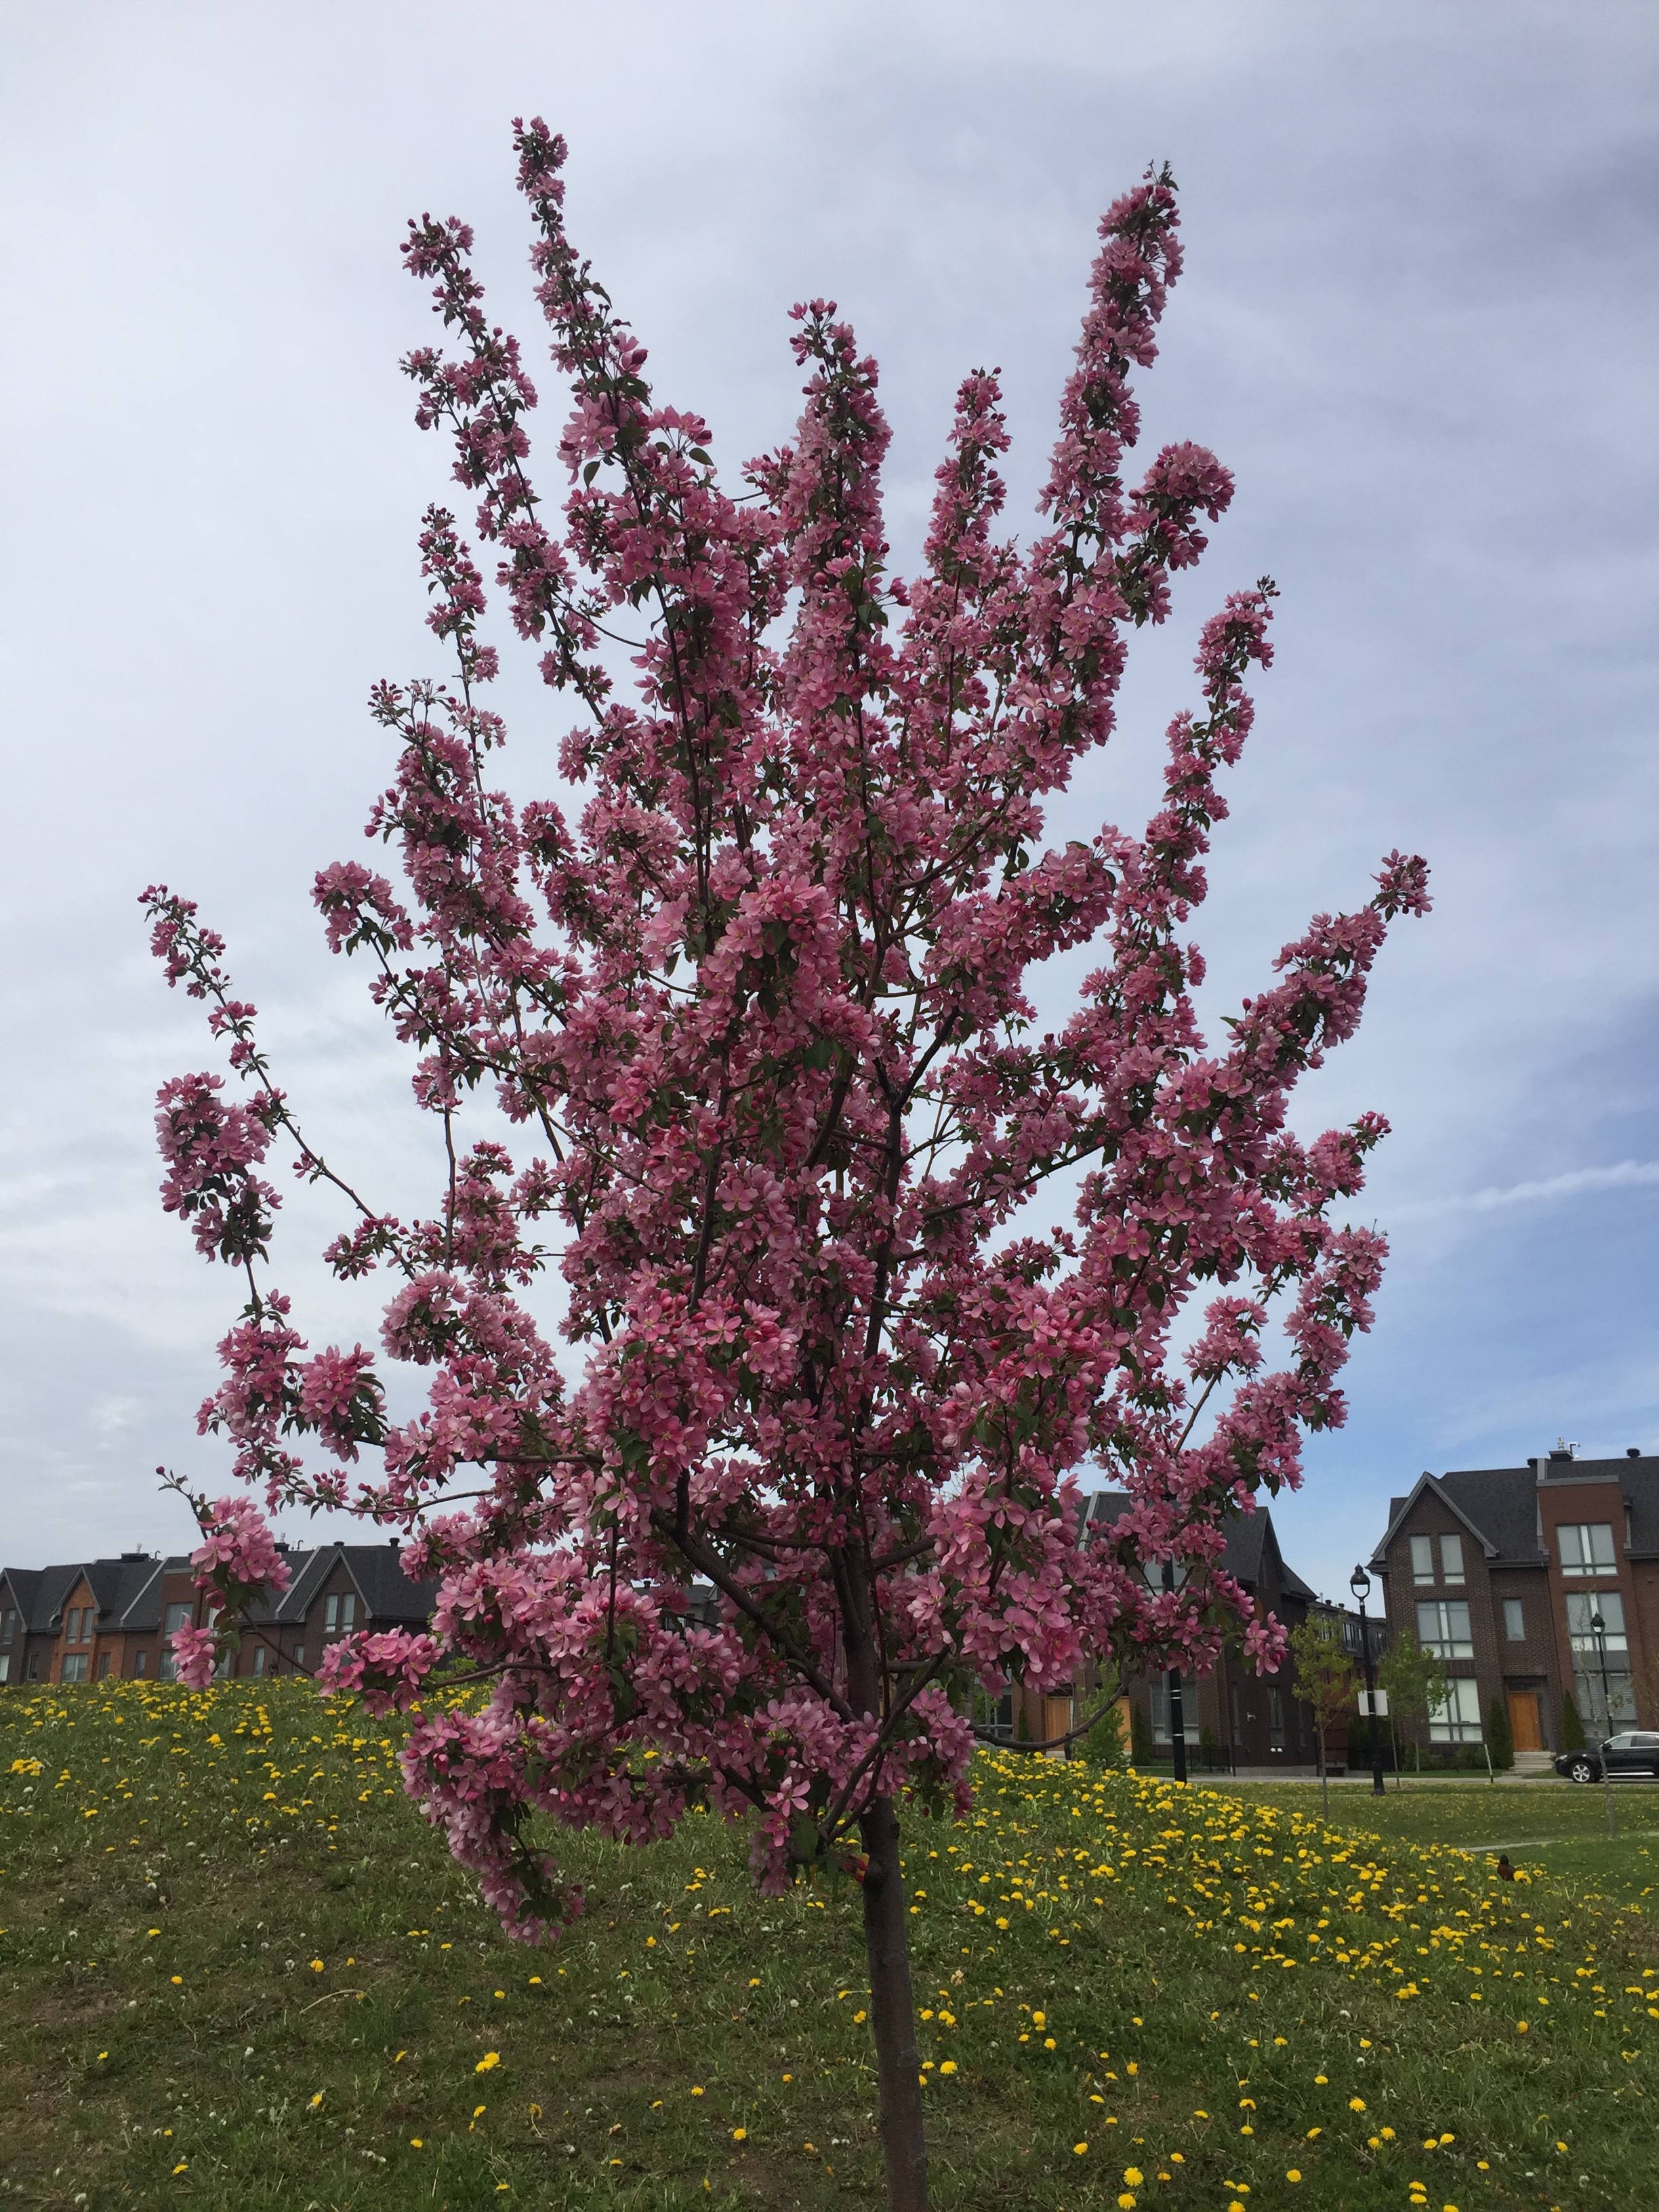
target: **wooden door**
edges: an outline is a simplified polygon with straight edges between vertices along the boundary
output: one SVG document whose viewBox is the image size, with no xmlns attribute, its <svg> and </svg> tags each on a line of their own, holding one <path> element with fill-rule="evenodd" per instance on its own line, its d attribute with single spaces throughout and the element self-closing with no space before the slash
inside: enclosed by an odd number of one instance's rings
<svg viewBox="0 0 1659 2212">
<path fill-rule="evenodd" d="M 1513 1748 L 1516 1753 L 1541 1751 L 1544 1747 L 1541 1729 L 1539 1697 L 1536 1692 L 1511 1690 L 1506 1694 Z"/>
</svg>

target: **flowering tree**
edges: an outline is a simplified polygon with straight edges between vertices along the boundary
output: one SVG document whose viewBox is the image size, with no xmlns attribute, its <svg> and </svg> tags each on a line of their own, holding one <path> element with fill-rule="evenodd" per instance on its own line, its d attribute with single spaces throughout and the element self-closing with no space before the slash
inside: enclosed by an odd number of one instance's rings
<svg viewBox="0 0 1659 2212">
<path fill-rule="evenodd" d="M 827 1862 L 860 1877 L 890 2202 L 922 2206 L 927 2184 L 899 1846 L 901 1804 L 967 1805 L 973 1688 L 1008 1677 L 1063 1686 L 1085 1656 L 1202 1666 L 1231 1624 L 1270 1668 L 1283 1639 L 1218 1566 L 1227 1515 L 1298 1477 L 1298 1432 L 1342 1419 L 1335 1377 L 1380 1273 L 1381 1240 L 1332 1221 L 1385 1125 L 1375 1115 L 1304 1146 L 1285 1126 L 1294 1081 L 1354 1027 L 1388 917 L 1426 907 L 1423 864 L 1391 854 L 1358 911 L 1316 920 L 1209 1052 L 1188 996 L 1203 963 L 1182 933 L 1206 885 L 1201 858 L 1253 715 L 1243 678 L 1267 659 L 1271 583 L 1232 595 L 1200 633 L 1198 706 L 1170 725 L 1164 801 L 1146 831 L 1044 845 L 1044 803 L 1110 732 L 1127 629 L 1165 617 L 1171 573 L 1195 562 L 1232 482 L 1202 447 L 1168 447 L 1130 489 L 1133 393 L 1180 261 L 1172 179 L 1153 173 L 1108 212 L 1036 539 L 1024 550 L 996 534 L 1006 434 L 993 374 L 962 381 L 918 575 L 889 572 L 878 481 L 887 441 L 874 367 L 826 300 L 793 311 L 805 398 L 797 435 L 723 489 L 702 421 L 653 397 L 642 348 L 566 236 L 560 141 L 538 121 L 515 131 L 539 300 L 574 404 L 558 442 L 569 486 L 558 530 L 527 471 L 533 391 L 516 343 L 485 318 L 465 224 L 422 218 L 404 249 L 447 336 L 407 357 L 421 426 L 449 432 L 511 624 L 577 717 L 558 757 L 580 813 L 493 788 L 490 756 L 504 743 L 483 574 L 450 512 L 427 512 L 419 549 L 450 678 L 376 688 L 372 709 L 399 750 L 368 831 L 399 849 L 404 890 L 355 861 L 324 868 L 314 890 L 331 946 L 365 959 L 442 1140 L 437 1210 L 410 1222 L 381 1212 L 309 1145 L 192 904 L 160 887 L 144 894 L 169 978 L 207 1001 L 246 1103 L 198 1073 L 160 1092 L 165 1201 L 248 1285 L 202 1426 L 227 1435 L 268 1503 L 343 1508 L 407 1532 L 411 1565 L 441 1582 L 431 1635 L 344 1639 L 328 1654 L 326 1683 L 406 1707 L 441 1660 L 490 1681 L 483 1711 L 422 1715 L 408 1741 L 407 1783 L 517 1936 L 551 1935 L 579 1908 L 549 1849 L 559 1823 L 643 1842 L 701 1803 L 746 1822 L 757 1876 L 771 1891 Z M 326 1258 L 343 1279 L 388 1272 L 382 1353 L 429 1371 L 425 1410 L 393 1423 L 374 1352 L 308 1346 L 265 1271 L 277 1195 L 258 1170 L 273 1143 L 350 1211 Z M 272 1564 L 246 1506 L 206 1508 L 202 1575 L 234 1606 Z M 1041 1027 L 1028 988 L 1042 962 L 1091 943 L 1099 959 L 1062 1027 Z M 1085 1547 L 1077 1477 L 1093 1467 L 1128 1489 L 1132 1510 Z M 1170 1333 L 1199 1284 L 1216 1291 L 1180 1358 Z M 1288 1354 L 1264 1372 L 1261 1338 L 1276 1308 Z M 1166 1559 L 1191 1571 L 1164 1593 L 1141 1570 Z"/>
</svg>

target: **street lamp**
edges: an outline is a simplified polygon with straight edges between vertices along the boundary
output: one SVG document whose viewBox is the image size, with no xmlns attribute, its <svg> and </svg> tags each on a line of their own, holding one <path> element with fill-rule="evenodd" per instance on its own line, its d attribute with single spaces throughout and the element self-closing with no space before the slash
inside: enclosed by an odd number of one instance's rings
<svg viewBox="0 0 1659 2212">
<path fill-rule="evenodd" d="M 1609 1765 L 1607 1753 L 1607 1738 L 1612 1735 L 1609 1680 L 1607 1664 L 1606 1623 L 1598 1608 L 1590 1617 L 1589 1626 L 1595 1638 L 1603 1695 L 1603 1738 L 1599 1753 L 1603 1785 L 1607 1832 L 1610 1838 L 1615 1833 Z"/>
<path fill-rule="evenodd" d="M 1171 1747 L 1173 1780 L 1184 1784 L 1188 1779 L 1188 1768 L 1182 1680 L 1179 1667 L 1168 1669 L 1166 1679 Z M 1166 1560 L 1163 1565 L 1162 1584 L 1165 1592 L 1173 1592 L 1177 1586 L 1174 1562 Z"/>
<path fill-rule="evenodd" d="M 1375 1671 L 1369 1638 L 1369 1629 L 1364 1602 L 1371 1589 L 1371 1581 L 1362 1565 L 1357 1565 L 1350 1581 L 1350 1588 L 1357 1601 L 1359 1613 L 1362 1639 L 1362 1651 L 1366 1692 L 1373 1794 L 1380 1796 L 1385 1794 L 1380 1743 L 1376 1730 Z"/>
</svg>

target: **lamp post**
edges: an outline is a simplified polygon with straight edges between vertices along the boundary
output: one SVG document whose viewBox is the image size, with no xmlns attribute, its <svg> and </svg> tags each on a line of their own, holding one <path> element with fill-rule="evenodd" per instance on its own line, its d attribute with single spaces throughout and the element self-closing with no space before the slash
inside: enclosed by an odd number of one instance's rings
<svg viewBox="0 0 1659 2212">
<path fill-rule="evenodd" d="M 1606 1650 L 1606 1622 L 1598 1607 L 1590 1619 L 1589 1626 L 1595 1638 L 1603 1695 L 1603 1739 L 1598 1753 L 1603 1786 L 1607 1833 L 1611 1838 L 1615 1832 L 1610 1772 L 1606 1747 L 1607 1738 L 1611 1735 L 1610 1696 Z"/>
<path fill-rule="evenodd" d="M 1188 1772 L 1182 1681 L 1179 1668 L 1168 1669 L 1166 1679 L 1168 1692 L 1173 1778 L 1177 1784 L 1186 1784 Z M 1172 1592 L 1177 1587 L 1174 1563 L 1167 1560 L 1163 1565 L 1162 1583 L 1164 1590 Z"/>
<path fill-rule="evenodd" d="M 1363 1662 L 1365 1684 L 1373 1794 L 1381 1796 L 1386 1793 L 1376 1725 L 1375 1669 L 1370 1644 L 1365 1601 L 1372 1584 L 1362 1565 L 1357 1565 L 1350 1581 L 1350 1588 L 1357 1601 L 1360 1618 Z"/>
</svg>

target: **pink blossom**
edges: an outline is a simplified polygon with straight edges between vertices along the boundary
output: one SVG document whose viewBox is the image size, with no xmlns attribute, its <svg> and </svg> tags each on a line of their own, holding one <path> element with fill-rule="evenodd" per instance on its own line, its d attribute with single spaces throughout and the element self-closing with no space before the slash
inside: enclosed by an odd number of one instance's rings
<svg viewBox="0 0 1659 2212">
<path fill-rule="evenodd" d="M 1272 580 L 1231 593 L 1199 629 L 1192 698 L 1170 720 L 1151 818 L 1052 836 L 1074 775 L 1111 736 L 1130 638 L 1170 616 L 1172 577 L 1198 562 L 1233 479 L 1207 448 L 1178 441 L 1138 472 L 1139 392 L 1182 259 L 1173 179 L 1151 172 L 1104 216 L 1034 539 L 1002 530 L 1007 429 L 993 373 L 961 380 L 916 575 L 893 573 L 881 481 L 890 441 L 876 367 L 834 301 L 811 299 L 790 319 L 802 401 L 794 432 L 732 478 L 702 417 L 658 398 L 648 355 L 567 231 L 562 141 L 538 121 L 515 127 L 537 301 L 568 410 L 553 430 L 562 509 L 532 479 L 537 393 L 517 342 L 487 314 L 465 224 L 423 216 L 404 246 L 441 329 L 405 359 L 421 426 L 445 434 L 483 563 L 447 507 L 423 515 L 419 561 L 447 675 L 374 686 L 369 708 L 394 757 L 367 823 L 401 878 L 336 861 L 313 885 L 329 945 L 362 963 L 433 1144 L 429 1211 L 407 1219 L 315 1146 L 276 1084 L 216 936 L 165 886 L 145 896 L 167 978 L 204 1001 L 246 1103 L 192 1075 L 161 1091 L 164 1200 L 248 1285 L 202 1420 L 267 1498 L 403 1529 L 409 1567 L 438 1583 L 429 1633 L 353 1636 L 328 1651 L 324 1686 L 406 1711 L 438 1676 L 488 1684 L 482 1711 L 426 1705 L 407 1741 L 405 1783 L 515 1936 L 552 1938 L 580 1907 L 547 1840 L 572 1827 L 647 1843 L 699 1807 L 746 1822 L 755 1878 L 773 1892 L 815 1866 L 860 1865 L 878 1978 L 904 1940 L 896 1807 L 971 1801 L 975 1735 L 959 1693 L 972 1684 L 1062 1690 L 1095 1663 L 1204 1666 L 1231 1634 L 1269 1671 L 1284 1638 L 1220 1565 L 1234 1516 L 1301 1479 L 1303 1437 L 1346 1418 L 1340 1379 L 1353 1335 L 1370 1327 L 1383 1241 L 1345 1222 L 1385 1125 L 1375 1115 L 1306 1139 L 1291 1125 L 1296 1085 L 1356 1028 L 1389 921 L 1427 908 L 1424 863 L 1391 853 L 1369 898 L 1311 921 L 1212 1042 L 1194 1006 L 1212 839 L 1255 720 L 1249 684 L 1271 664 Z M 343 1215 L 326 1255 L 343 1280 L 389 1271 L 379 1345 L 310 1352 L 265 1272 L 276 1199 L 254 1172 L 276 1139 Z M 524 799 L 498 765 L 509 731 L 484 689 L 516 635 L 560 698 L 560 799 Z M 276 1580 L 269 1533 L 223 1502 L 204 1511 L 199 1569 L 228 1609 Z M 1088 946 L 1084 982 L 1051 1025 L 1045 962 Z M 1105 1480 L 1127 1494 L 1115 1522 L 1089 1522 L 1082 1492 Z M 891 1991 L 872 2005 L 891 2086 L 896 2073 Z M 387 1363 L 410 1395 L 388 1416 Z"/>
</svg>

